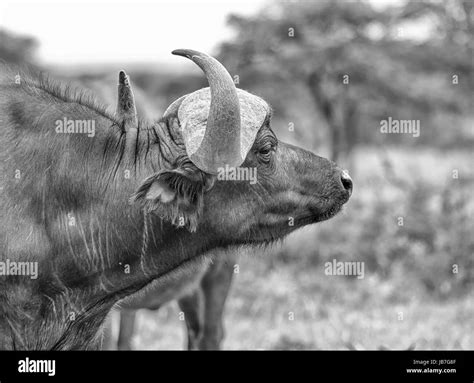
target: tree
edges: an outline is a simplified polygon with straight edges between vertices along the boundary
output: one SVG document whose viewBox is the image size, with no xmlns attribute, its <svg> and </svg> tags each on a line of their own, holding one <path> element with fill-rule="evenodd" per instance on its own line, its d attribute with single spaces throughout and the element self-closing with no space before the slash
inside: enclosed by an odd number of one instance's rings
<svg viewBox="0 0 474 383">
<path fill-rule="evenodd" d="M 337 0 L 325 2 L 282 2 L 268 7 L 256 16 L 251 17 L 231 16 L 228 22 L 237 32 L 234 39 L 221 45 L 220 57 L 232 71 L 256 78 L 272 76 L 280 81 L 297 82 L 305 88 L 326 124 L 330 135 L 331 157 L 337 161 L 341 155 L 348 155 L 359 140 L 381 140 L 380 136 L 364 127 L 387 116 L 427 116 L 433 111 L 458 111 L 467 107 L 465 101 L 469 92 L 469 85 L 466 81 L 454 90 L 451 86 L 451 76 L 457 74 L 467 79 L 472 69 L 472 58 L 467 45 L 473 42 L 467 36 L 472 36 L 472 8 L 458 1 L 451 1 L 452 5 L 437 3 L 412 3 L 379 11 L 374 9 L 370 3 L 359 1 L 351 2 Z M 429 15 L 435 29 L 424 42 L 401 36 L 407 22 L 415 22 Z M 452 18 L 459 13 L 452 10 L 455 5 L 466 10 L 465 22 L 461 25 Z"/>
<path fill-rule="evenodd" d="M 0 58 L 6 62 L 14 63 L 18 64 L 31 63 L 34 61 L 34 55 L 38 45 L 37 40 L 33 37 L 17 35 L 5 30 L 0 29 Z"/>
</svg>

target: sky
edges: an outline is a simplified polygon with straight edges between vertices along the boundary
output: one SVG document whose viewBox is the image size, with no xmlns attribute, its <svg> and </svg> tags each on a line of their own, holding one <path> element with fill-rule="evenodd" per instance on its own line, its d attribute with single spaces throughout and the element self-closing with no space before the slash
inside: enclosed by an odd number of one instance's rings
<svg viewBox="0 0 474 383">
<path fill-rule="evenodd" d="M 17 33 L 35 36 L 41 44 L 38 51 L 38 58 L 45 64 L 57 64 L 72 65 L 85 63 L 140 62 L 162 62 L 174 65 L 178 60 L 169 53 L 176 48 L 190 48 L 212 53 L 219 42 L 232 35 L 232 30 L 226 26 L 227 15 L 233 12 L 245 15 L 255 13 L 265 4 L 265 0 L 209 0 L 205 1 L 179 0 L 168 1 L 162 0 L 115 1 L 111 0 L 72 0 L 50 1 L 0 0 L 0 26 Z"/>
<path fill-rule="evenodd" d="M 0 0 L 0 26 L 11 31 L 36 37 L 39 41 L 38 59 L 45 65 L 76 65 L 104 63 L 148 63 L 157 62 L 167 66 L 183 65 L 184 60 L 178 60 L 169 53 L 176 48 L 190 48 L 212 54 L 220 42 L 232 36 L 232 30 L 225 24 L 229 13 L 248 15 L 256 13 L 272 0 L 140 0 L 136 1 L 104 0 L 58 0 L 54 1 L 42 0 Z M 400 0 L 372 0 L 373 4 L 379 7 L 394 3 Z"/>
</svg>

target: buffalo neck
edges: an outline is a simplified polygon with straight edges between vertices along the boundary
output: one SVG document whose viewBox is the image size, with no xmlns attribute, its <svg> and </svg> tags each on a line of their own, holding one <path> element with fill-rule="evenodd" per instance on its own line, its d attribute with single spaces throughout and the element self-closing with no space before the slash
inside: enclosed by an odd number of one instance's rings
<svg viewBox="0 0 474 383">
<path fill-rule="evenodd" d="M 176 228 L 151 212 L 146 214 L 138 206 L 130 204 L 129 198 L 143 180 L 166 166 L 172 166 L 171 160 L 179 147 L 179 139 L 165 121 L 140 126 L 134 154 L 125 153 L 126 133 L 113 117 L 86 104 L 15 88 L 11 93 L 15 107 L 8 110 L 11 130 L 6 137 L 12 137 L 10 152 L 3 154 L 5 169 L 18 169 L 21 175 L 18 179 L 7 179 L 3 184 L 8 206 L 1 233 L 6 239 L 6 251 L 2 253 L 2 260 L 38 262 L 38 275 L 37 280 L 14 275 L 3 279 L 0 300 L 0 348 L 33 349 L 63 349 L 96 347 L 98 331 L 111 307 L 120 299 L 137 291 L 158 278 L 171 274 L 214 246 L 209 233 L 203 229 L 191 234 L 184 228 Z M 59 131 L 57 121 L 85 121 L 95 128 L 93 134 L 85 134 L 78 131 Z M 17 226 L 19 216 L 22 222 L 19 230 L 10 229 Z"/>
</svg>

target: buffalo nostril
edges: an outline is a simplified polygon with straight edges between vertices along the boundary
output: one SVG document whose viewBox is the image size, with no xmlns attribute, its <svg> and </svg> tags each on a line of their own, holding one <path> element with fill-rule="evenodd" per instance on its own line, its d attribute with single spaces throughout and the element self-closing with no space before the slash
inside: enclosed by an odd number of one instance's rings
<svg viewBox="0 0 474 383">
<path fill-rule="evenodd" d="M 346 170 L 343 170 L 341 174 L 341 181 L 343 186 L 346 191 L 348 191 L 349 195 L 351 195 L 353 187 L 353 183 L 351 178 Z"/>
</svg>

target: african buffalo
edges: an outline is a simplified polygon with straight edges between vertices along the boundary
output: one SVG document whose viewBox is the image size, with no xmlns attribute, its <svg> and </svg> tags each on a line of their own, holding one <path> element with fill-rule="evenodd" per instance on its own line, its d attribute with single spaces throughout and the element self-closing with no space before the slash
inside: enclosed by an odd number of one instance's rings
<svg viewBox="0 0 474 383">
<path fill-rule="evenodd" d="M 132 90 L 124 71 L 119 74 L 119 100 L 116 113 L 111 113 L 86 94 L 58 85 L 46 79 L 22 76 L 4 66 L 0 72 L 0 261 L 0 349 L 93 349 L 99 347 L 100 329 L 108 313 L 116 302 L 144 288 L 156 289 L 191 276 L 208 260 L 204 254 L 215 248 L 271 243 L 300 227 L 327 219 L 335 215 L 350 196 L 353 184 L 349 176 L 330 161 L 297 147 L 278 141 L 270 126 L 271 110 L 265 100 L 237 88 L 225 68 L 210 56 L 192 50 L 177 50 L 172 53 L 191 59 L 203 70 L 211 86 L 180 98 L 171 105 L 160 120 L 152 123 L 137 119 Z"/>
</svg>

